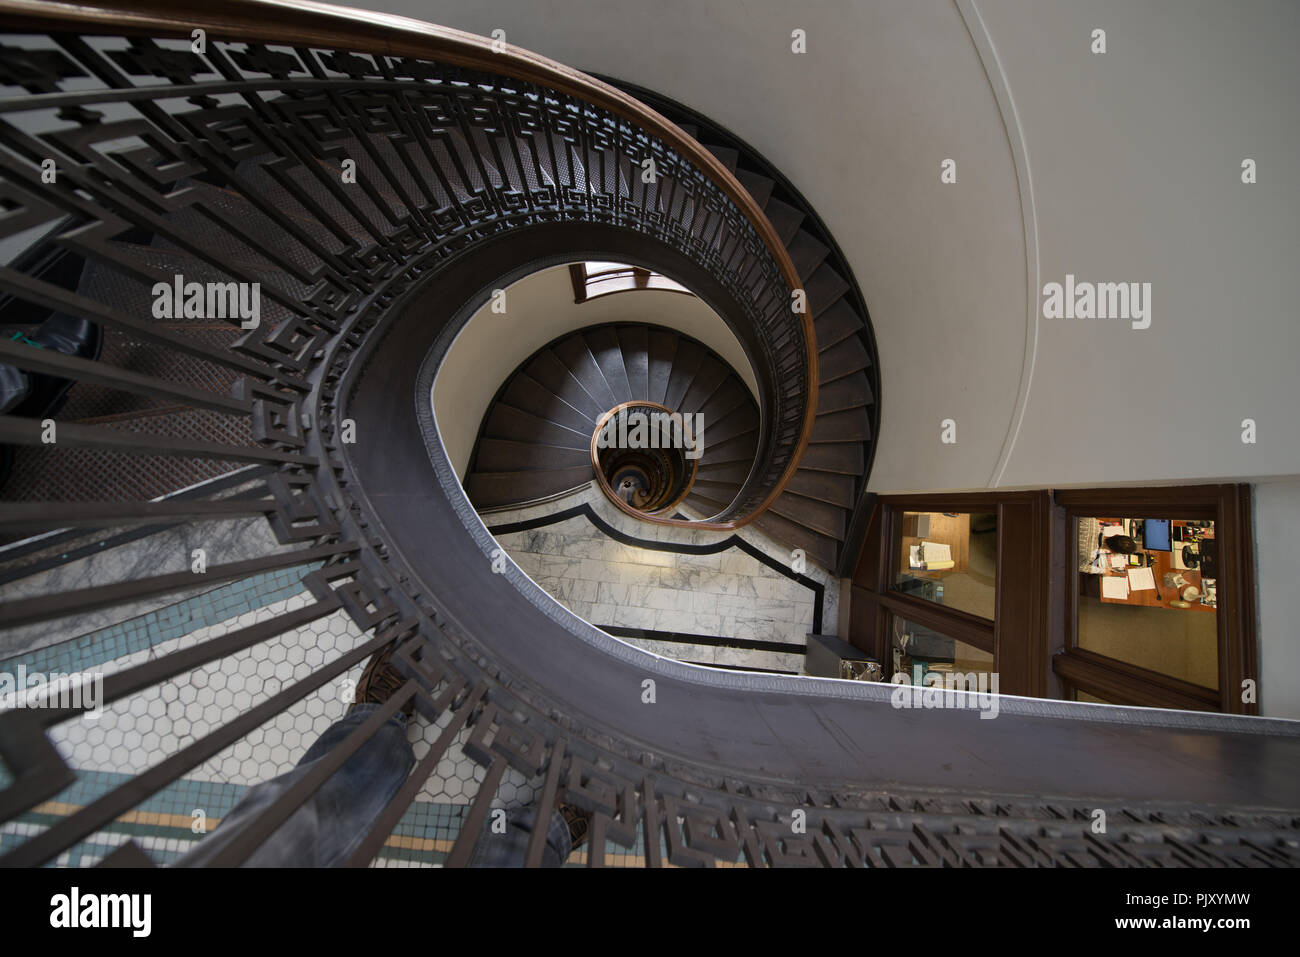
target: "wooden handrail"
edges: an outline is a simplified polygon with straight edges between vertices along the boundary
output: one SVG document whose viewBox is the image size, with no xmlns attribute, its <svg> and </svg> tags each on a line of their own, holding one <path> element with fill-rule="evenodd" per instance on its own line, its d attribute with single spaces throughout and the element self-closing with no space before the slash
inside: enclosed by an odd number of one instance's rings
<svg viewBox="0 0 1300 957">
<path fill-rule="evenodd" d="M 568 94 L 609 111 L 653 134 L 707 175 L 728 197 L 758 233 L 790 290 L 803 289 L 801 280 L 772 223 L 735 176 L 712 153 L 668 119 L 630 95 L 569 66 L 510 44 L 497 53 L 491 40 L 478 35 L 401 16 L 300 0 L 103 0 L 0 0 L 0 25 L 11 29 L 88 32 L 93 27 L 112 34 L 190 38 L 200 28 L 212 39 L 314 46 L 375 54 L 427 59 L 515 78 Z M 688 523 L 695 527 L 737 528 L 755 519 L 780 496 L 796 470 L 812 432 L 817 409 L 818 361 L 813 315 L 806 307 L 801 317 L 808 382 L 807 404 L 798 443 L 778 483 L 751 513 L 729 523 Z M 640 519 L 659 524 L 683 524 L 678 521 L 640 514 Z"/>
</svg>

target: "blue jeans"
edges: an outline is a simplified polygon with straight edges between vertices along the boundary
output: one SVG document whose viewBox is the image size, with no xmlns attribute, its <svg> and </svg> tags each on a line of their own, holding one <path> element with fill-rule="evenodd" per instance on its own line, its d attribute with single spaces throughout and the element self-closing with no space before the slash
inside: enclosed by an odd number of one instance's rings
<svg viewBox="0 0 1300 957">
<path fill-rule="evenodd" d="M 344 865 L 363 840 L 377 817 L 403 786 L 416 760 L 407 738 L 406 717 L 400 711 L 391 718 L 301 806 L 248 857 L 243 867 L 328 867 Z M 357 728 L 380 706 L 363 703 L 333 725 L 316 741 L 293 770 L 254 787 L 222 821 L 219 828 L 176 862 L 178 866 L 202 866 L 252 823 L 255 818 Z M 491 817 L 471 856 L 470 867 L 522 867 L 536 812 L 534 807 L 508 813 L 505 834 L 492 834 Z M 571 852 L 569 830 L 559 812 L 553 812 L 548 829 L 542 866 L 559 867 Z"/>
</svg>

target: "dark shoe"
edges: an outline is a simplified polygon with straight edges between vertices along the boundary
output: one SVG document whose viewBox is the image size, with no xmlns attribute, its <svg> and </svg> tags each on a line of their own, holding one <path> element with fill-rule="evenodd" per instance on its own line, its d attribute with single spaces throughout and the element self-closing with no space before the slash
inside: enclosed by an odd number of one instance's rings
<svg viewBox="0 0 1300 957">
<path fill-rule="evenodd" d="M 7 415 L 24 403 L 30 391 L 31 379 L 23 372 L 10 364 L 0 364 L 0 414 Z M 14 455 L 12 446 L 0 444 L 0 489 L 5 485 L 12 471 Z"/>
<path fill-rule="evenodd" d="M 30 337 L 19 330 L 4 329 L 5 338 L 31 346 L 74 357 L 93 360 L 98 358 L 102 347 L 102 331 L 97 324 L 60 313 L 56 313 L 45 320 Z M 62 405 L 74 381 L 44 374 L 31 374 L 25 376 L 29 381 L 26 393 L 18 404 L 10 404 L 9 414 L 38 419 L 53 416 Z"/>
<path fill-rule="evenodd" d="M 361 704 L 383 704 L 406 684 L 407 679 L 390 662 L 396 648 L 396 644 L 391 644 L 373 655 L 363 672 L 356 689 L 353 704 L 349 711 Z M 414 698 L 410 698 L 401 709 L 408 719 L 414 714 Z"/>
<path fill-rule="evenodd" d="M 23 372 L 10 364 L 0 364 L 0 414 L 8 414 L 25 401 L 30 391 L 30 378 Z M 9 330 L 5 330 L 5 338 L 9 338 L 12 334 Z"/>
<path fill-rule="evenodd" d="M 590 828 L 590 814 L 572 805 L 560 803 L 557 808 L 568 827 L 571 840 L 571 850 L 576 850 L 586 843 Z"/>
<path fill-rule="evenodd" d="M 39 420 L 54 416 L 63 405 L 73 381 L 46 374 L 28 374 L 8 364 L 0 365 L 0 413 Z M 55 313 L 42 322 L 34 334 L 30 336 L 20 329 L 7 328 L 0 332 L 8 340 L 22 343 L 32 348 L 46 349 L 66 355 L 87 359 L 98 359 L 102 348 L 102 330 L 97 324 L 60 313 Z M 0 488 L 6 483 L 12 467 L 13 451 L 6 447 L 0 457 Z"/>
</svg>

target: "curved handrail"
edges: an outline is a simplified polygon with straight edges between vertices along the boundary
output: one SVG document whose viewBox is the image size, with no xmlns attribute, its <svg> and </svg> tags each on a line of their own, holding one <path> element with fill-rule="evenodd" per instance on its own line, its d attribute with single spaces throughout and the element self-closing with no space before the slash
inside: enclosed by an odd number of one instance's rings
<svg viewBox="0 0 1300 957">
<path fill-rule="evenodd" d="M 0 0 L 0 17 L 25 28 L 41 30 L 83 29 L 93 24 L 123 35 L 170 36 L 189 39 L 197 28 L 218 39 L 320 45 L 386 55 L 422 57 L 541 84 L 579 98 L 643 127 L 695 165 L 717 185 L 756 231 L 790 290 L 803 289 L 801 280 L 772 223 L 734 175 L 715 156 L 675 124 L 631 95 L 569 66 L 508 43 L 498 53 L 491 40 L 470 33 L 401 16 L 300 0 L 222 0 L 219 7 L 196 0 L 77 0 Z M 800 317 L 808 376 L 805 410 L 798 441 L 781 477 L 760 504 L 744 516 L 723 523 L 687 522 L 642 514 L 637 517 L 652 523 L 729 530 L 744 526 L 761 515 L 780 496 L 797 469 L 815 424 L 818 384 L 816 337 L 811 313 L 805 308 Z"/>
<path fill-rule="evenodd" d="M 533 268 L 519 257 L 522 228 L 505 242 L 465 242 L 453 269 L 428 267 L 472 226 L 383 266 L 359 298 L 340 295 L 331 283 L 374 264 L 370 243 L 395 254 L 408 234 L 386 230 L 355 203 L 307 203 L 305 217 L 283 211 L 309 190 L 259 187 L 255 173 L 283 153 L 211 157 L 212 178 L 245 187 L 250 203 L 227 206 L 232 193 L 185 177 L 186 163 L 149 167 L 168 149 L 194 162 L 208 152 L 182 133 L 193 114 L 152 110 L 153 152 L 104 150 L 118 166 L 69 163 L 46 189 L 34 162 L 56 101 L 90 136 L 55 131 L 70 144 L 121 142 L 88 104 L 190 97 L 208 122 L 216 83 L 112 85 L 119 76 L 150 76 L 190 57 L 133 57 L 55 35 L 43 54 L 21 63 L 37 93 L 0 102 L 1 159 L 14 227 L 79 213 L 40 242 L 87 253 L 87 271 L 58 283 L 27 264 L 0 266 L 0 288 L 32 307 L 90 317 L 112 332 L 219 367 L 220 377 L 154 377 L 135 367 L 0 342 L 0 354 L 19 367 L 228 416 L 240 433 L 213 443 L 167 429 L 121 430 L 63 420 L 55 453 L 72 470 L 77 449 L 262 464 L 195 498 L 14 502 L 0 509 L 0 529 L 38 527 L 66 546 L 84 533 L 82 555 L 110 542 L 100 528 L 132 527 L 117 542 L 190 521 L 265 515 L 279 548 L 249 560 L 220 560 L 204 573 L 218 583 L 296 567 L 311 602 L 153 650 L 149 660 L 112 669 L 99 702 L 109 706 L 281 637 L 306 645 L 302 627 L 338 613 L 356 640 L 307 675 L 220 713 L 220 726 L 3 854 L 0 866 L 51 862 L 168 784 L 348 673 L 386 645 L 407 682 L 383 707 L 390 714 L 411 701 L 427 721 L 447 719 L 437 748 L 457 746 L 477 771 L 460 774 L 472 804 L 445 859 L 449 867 L 467 864 L 508 767 L 530 780 L 546 774 L 536 813 L 545 821 L 558 799 L 605 808 L 591 826 L 623 846 L 643 845 L 646 864 L 771 863 L 908 863 L 907 847 L 927 846 L 926 863 L 1143 863 L 1156 839 L 1178 840 L 1183 863 L 1292 862 L 1300 722 L 1011 698 L 994 699 L 999 721 L 984 722 L 958 708 L 896 708 L 893 686 L 701 668 L 643 652 L 576 617 L 509 561 L 460 489 L 427 400 L 435 372 L 489 279 Z M 201 271 L 252 283 L 292 315 L 213 346 L 140 319 L 143 293 L 162 271 L 144 258 L 174 245 Z M 51 736 L 55 725 L 81 725 L 75 706 L 0 712 L 0 821 L 8 821 L 65 791 L 83 765 Z M 0 594 L 0 623 L 63 633 L 68 616 L 193 590 L 193 572 L 130 567 L 126 580 Z M 688 168 L 689 186 L 707 186 L 761 271 L 768 318 L 778 318 L 787 342 L 796 330 L 777 300 L 785 284 L 749 225 L 697 167 Z M 348 864 L 370 861 L 444 755 L 433 750 L 365 832 Z M 645 240 L 638 231 L 587 221 L 553 224 L 544 237 L 572 250 L 633 250 Z M 308 796 L 302 792 L 256 814 L 237 842 L 217 847 L 206 864 L 240 865 Z M 245 97 L 277 104 L 291 87 L 350 93 L 354 78 L 256 81 Z M 332 774 L 383 725 L 378 713 L 322 759 L 321 774 Z M 45 445 L 40 418 L 0 415 L 0 442 Z M 55 45 L 108 81 L 109 89 L 59 89 L 65 63 Z M 1098 801 L 1135 801 L 1117 812 L 1107 842 L 1091 841 L 1086 825 Z M 304 171 L 329 180 L 312 136 L 277 185 Z M 433 73 L 448 88 L 491 83 L 496 75 L 453 67 Z M 316 235 L 324 225 L 357 241 L 341 257 Z M 794 449 L 796 400 L 779 426 L 783 457 Z M 684 270 L 708 242 L 700 237 L 668 253 Z M 553 114 L 600 112 L 599 122 L 632 125 L 608 112 L 565 101 Z M 207 231 L 168 202 L 177 196 L 213 224 Z M 786 464 L 772 456 L 749 504 Z M 371 209 L 394 226 L 397 194 Z M 712 262 L 723 281 L 749 275 L 718 258 Z M 790 813 L 806 814 L 806 838 L 790 838 Z M 0 567 L 30 572 L 31 548 Z M 456 89 L 479 102 L 516 93 Z M 650 675 L 659 705 L 636 703 Z M 605 840 L 592 840 L 589 864 L 604 864 Z M 746 548 L 745 542 L 716 541 L 695 551 Z M 349 230 L 332 211 L 362 211 Z M 43 113 L 25 127 L 7 114 Z M 222 331 L 241 322 L 221 308 Z M 238 235 L 236 248 L 203 240 Z M 302 296 L 302 276 L 321 280 Z M 107 722 L 129 709 L 102 708 Z M 541 863 L 540 839 L 526 862 Z"/>
</svg>

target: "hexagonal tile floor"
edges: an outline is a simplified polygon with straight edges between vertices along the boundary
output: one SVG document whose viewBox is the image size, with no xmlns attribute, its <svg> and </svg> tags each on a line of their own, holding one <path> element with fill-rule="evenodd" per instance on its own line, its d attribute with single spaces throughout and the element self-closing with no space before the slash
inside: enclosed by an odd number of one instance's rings
<svg viewBox="0 0 1300 957">
<path fill-rule="evenodd" d="M 114 703 L 96 720 L 78 718 L 51 729 L 51 739 L 78 774 L 78 781 L 55 798 L 0 829 L 0 854 L 212 731 L 367 640 L 343 612 L 337 613 Z M 88 867 L 132 837 L 160 864 L 174 861 L 220 821 L 250 786 L 292 769 L 314 740 L 344 714 L 363 665 L 311 693 L 114 822 L 60 856 L 56 865 Z M 485 771 L 461 752 L 464 730 L 447 752 L 384 847 L 374 866 L 435 866 L 446 855 Z M 302 590 L 225 620 L 199 626 L 177 637 L 165 637 L 165 629 L 154 627 L 150 644 L 94 664 L 107 675 L 310 604 L 311 594 Z M 529 803 L 539 785 L 510 769 L 492 805 L 509 808 Z M 417 761 L 423 758 L 442 728 L 417 717 L 408 730 Z M 121 648 L 95 634 L 75 640 L 80 649 L 56 649 L 65 656 L 96 645 Z M 159 619 L 204 620 L 194 609 L 174 607 Z M 246 582 L 220 590 L 237 592 Z"/>
</svg>

